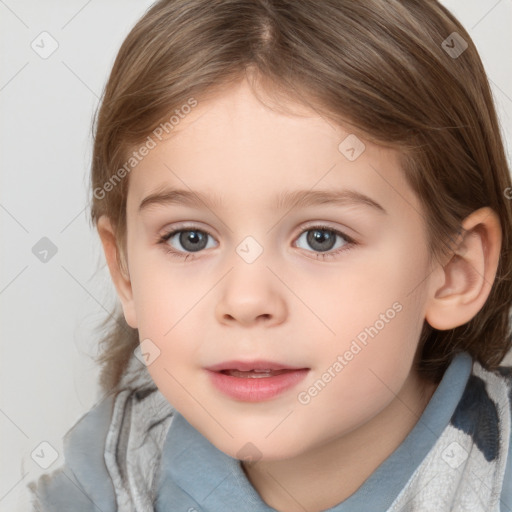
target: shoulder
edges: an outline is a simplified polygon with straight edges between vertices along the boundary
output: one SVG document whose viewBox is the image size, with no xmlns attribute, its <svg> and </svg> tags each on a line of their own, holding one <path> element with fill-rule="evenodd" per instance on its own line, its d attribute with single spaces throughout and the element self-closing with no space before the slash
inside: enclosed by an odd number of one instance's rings
<svg viewBox="0 0 512 512">
<path fill-rule="evenodd" d="M 465 395 L 469 394 L 478 395 L 480 398 L 485 397 L 487 401 L 493 402 L 496 406 L 504 407 L 510 414 L 512 401 L 512 366 L 500 366 L 492 370 L 488 370 L 482 367 L 480 363 L 474 361 L 470 378 L 467 387 L 465 391 Z"/>
<path fill-rule="evenodd" d="M 509 397 L 512 402 L 512 366 L 500 366 L 495 370 L 495 374 L 496 373 L 501 377 L 508 387 L 509 391 Z"/>
<path fill-rule="evenodd" d="M 500 444 L 508 448 L 511 431 L 510 427 L 512 416 L 512 367 L 501 367 L 491 370 L 484 369 L 478 362 L 474 361 L 471 373 L 460 401 L 452 419 L 457 427 L 471 434 L 479 447 L 488 455 L 492 452 L 497 451 Z M 493 448 L 489 444 L 494 444 Z"/>
<path fill-rule="evenodd" d="M 63 466 L 39 477 L 37 481 L 31 482 L 28 486 L 32 494 L 32 503 L 35 511 L 42 512 L 69 510 L 79 512 L 85 512 L 101 510 L 107 512 L 116 510 L 114 489 L 104 459 L 104 454 L 107 435 L 110 427 L 115 399 L 114 395 L 109 395 L 84 415 L 78 421 L 66 434 L 63 441 L 64 455 L 65 462 Z"/>
<path fill-rule="evenodd" d="M 485 370 L 479 363 L 475 362 L 473 368 L 472 375 L 473 379 L 480 379 L 484 384 L 486 393 L 490 399 L 496 406 L 502 410 L 505 415 L 512 419 L 512 366 L 500 366 L 493 370 Z"/>
<path fill-rule="evenodd" d="M 498 433 L 496 446 L 501 446 L 503 462 L 502 475 L 502 486 L 500 496 L 501 511 L 507 511 L 511 510 L 512 504 L 512 366 L 501 366 L 491 371 L 487 371 L 482 369 L 479 364 L 474 364 L 474 373 L 485 382 L 485 390 L 494 406 L 493 415 L 496 419 Z M 488 420 L 480 427 L 481 439 L 485 434 L 489 424 Z"/>
<path fill-rule="evenodd" d="M 512 366 L 501 366 L 496 371 L 503 379 L 506 383 L 508 390 L 508 397 L 510 406 L 509 406 L 511 422 L 509 442 L 508 458 L 505 471 L 501 500 L 501 510 L 508 511 L 512 509 Z"/>
<path fill-rule="evenodd" d="M 28 487 L 31 492 L 33 510 L 39 512 L 54 512 L 66 510 L 77 512 L 87 512 L 91 511 L 114 512 L 135 499 L 138 503 L 146 503 L 149 511 L 154 494 L 162 447 L 175 410 L 158 390 L 145 366 L 133 355 L 123 374 L 118 391 L 105 397 L 79 420 L 66 434 L 63 441 L 64 465 L 40 477 L 37 481 L 29 483 Z"/>
</svg>

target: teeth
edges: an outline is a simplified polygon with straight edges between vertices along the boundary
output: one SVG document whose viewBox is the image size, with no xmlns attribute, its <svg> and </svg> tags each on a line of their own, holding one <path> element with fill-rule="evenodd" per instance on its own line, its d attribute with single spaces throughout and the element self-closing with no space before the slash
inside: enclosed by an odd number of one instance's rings
<svg viewBox="0 0 512 512">
<path fill-rule="evenodd" d="M 248 371 L 232 370 L 226 370 L 221 372 L 234 377 L 245 378 L 266 378 L 281 374 L 287 370 L 255 370 Z"/>
</svg>

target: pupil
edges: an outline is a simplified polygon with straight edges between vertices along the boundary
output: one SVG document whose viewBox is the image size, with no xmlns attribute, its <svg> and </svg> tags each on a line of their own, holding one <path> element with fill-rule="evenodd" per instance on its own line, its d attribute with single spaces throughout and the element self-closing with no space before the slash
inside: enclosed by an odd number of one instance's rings
<svg viewBox="0 0 512 512">
<path fill-rule="evenodd" d="M 183 247 L 187 250 L 197 251 L 202 249 L 206 246 L 205 242 L 206 238 L 202 232 L 196 231 L 185 231 L 180 234 L 180 242 Z"/>
<path fill-rule="evenodd" d="M 327 230 L 323 229 L 318 229 L 311 231 L 307 238 L 309 243 L 313 249 L 321 251 L 325 251 L 330 250 L 334 246 L 334 242 L 335 238 L 332 231 Z"/>
</svg>

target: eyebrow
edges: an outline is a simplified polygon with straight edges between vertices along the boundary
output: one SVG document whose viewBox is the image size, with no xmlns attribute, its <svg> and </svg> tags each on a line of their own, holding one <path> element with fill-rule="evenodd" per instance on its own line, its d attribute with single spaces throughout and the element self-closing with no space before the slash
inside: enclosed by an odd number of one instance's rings
<svg viewBox="0 0 512 512">
<path fill-rule="evenodd" d="M 370 207 L 378 213 L 387 214 L 386 210 L 378 203 L 368 196 L 354 190 L 347 189 L 343 190 L 302 190 L 282 192 L 275 198 L 272 207 L 277 210 L 289 210 L 296 208 L 329 204 L 344 206 L 356 205 Z M 139 213 L 154 206 L 163 206 L 171 204 L 178 204 L 196 206 L 201 203 L 209 209 L 214 210 L 223 204 L 222 197 L 215 194 L 208 194 L 187 190 L 163 188 L 145 197 L 139 205 Z"/>
</svg>

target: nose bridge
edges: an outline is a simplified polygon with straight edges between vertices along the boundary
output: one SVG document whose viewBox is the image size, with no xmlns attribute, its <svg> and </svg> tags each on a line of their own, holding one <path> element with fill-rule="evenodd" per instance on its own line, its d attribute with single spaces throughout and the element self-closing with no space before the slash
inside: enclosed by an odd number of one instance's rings
<svg viewBox="0 0 512 512">
<path fill-rule="evenodd" d="M 267 245 L 267 250 L 266 252 L 263 243 L 266 242 L 261 242 L 252 235 L 247 235 L 237 246 L 235 249 L 236 254 L 238 255 L 240 259 L 248 265 L 251 265 L 259 259 L 261 265 L 261 259 L 265 260 L 267 257 L 269 252 L 268 249 L 268 242 Z M 265 252 L 267 253 L 264 258 L 260 258 Z M 261 235 L 257 237 L 261 240 L 262 236 Z"/>
<path fill-rule="evenodd" d="M 283 321 L 286 311 L 286 306 L 283 287 L 273 273 L 269 269 L 272 265 L 269 259 L 271 251 L 267 251 L 262 244 L 253 235 L 246 235 L 236 247 L 230 262 L 231 271 L 226 276 L 216 308 L 218 320 L 224 322 L 228 320 L 248 324 L 264 319 L 268 322 L 279 323 Z"/>
</svg>

